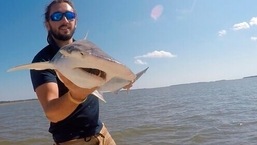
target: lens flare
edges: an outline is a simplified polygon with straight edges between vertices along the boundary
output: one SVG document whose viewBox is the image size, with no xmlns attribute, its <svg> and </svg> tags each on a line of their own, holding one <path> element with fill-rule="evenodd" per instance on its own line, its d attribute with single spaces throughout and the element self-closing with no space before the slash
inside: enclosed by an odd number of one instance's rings
<svg viewBox="0 0 257 145">
<path fill-rule="evenodd" d="M 152 9 L 151 14 L 151 18 L 154 18 L 152 19 L 157 20 L 162 14 L 164 9 L 163 5 L 157 5 Z"/>
</svg>

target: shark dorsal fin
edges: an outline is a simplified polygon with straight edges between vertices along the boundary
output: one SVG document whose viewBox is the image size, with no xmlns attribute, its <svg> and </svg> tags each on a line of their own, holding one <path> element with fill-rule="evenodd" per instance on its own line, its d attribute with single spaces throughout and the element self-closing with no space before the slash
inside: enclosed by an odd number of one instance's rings
<svg viewBox="0 0 257 145">
<path fill-rule="evenodd" d="M 87 32 L 85 38 L 84 36 L 84 40 L 87 40 L 88 34 L 90 32 Z"/>
</svg>

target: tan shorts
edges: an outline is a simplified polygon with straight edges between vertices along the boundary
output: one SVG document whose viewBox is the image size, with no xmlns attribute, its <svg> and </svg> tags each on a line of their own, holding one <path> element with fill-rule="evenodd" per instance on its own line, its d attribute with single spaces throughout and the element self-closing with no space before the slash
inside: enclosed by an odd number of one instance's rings
<svg viewBox="0 0 257 145">
<path fill-rule="evenodd" d="M 55 144 L 56 145 L 116 145 L 115 141 L 113 139 L 109 133 L 107 129 L 103 123 L 103 127 L 98 135 L 96 135 L 89 137 L 78 139 L 71 140 L 66 142 Z"/>
</svg>

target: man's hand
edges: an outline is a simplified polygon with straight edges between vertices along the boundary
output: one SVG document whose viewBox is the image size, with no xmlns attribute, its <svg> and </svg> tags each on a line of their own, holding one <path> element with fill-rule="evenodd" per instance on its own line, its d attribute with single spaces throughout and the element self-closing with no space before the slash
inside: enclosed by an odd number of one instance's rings
<svg viewBox="0 0 257 145">
<path fill-rule="evenodd" d="M 97 89 L 97 87 L 92 88 L 88 89 L 89 88 L 83 88 L 79 87 L 73 83 L 64 76 L 59 72 L 56 69 L 56 72 L 59 78 L 69 90 L 70 94 L 72 97 L 73 98 L 79 101 L 79 100 L 82 101 L 86 99 L 86 97 Z"/>
</svg>

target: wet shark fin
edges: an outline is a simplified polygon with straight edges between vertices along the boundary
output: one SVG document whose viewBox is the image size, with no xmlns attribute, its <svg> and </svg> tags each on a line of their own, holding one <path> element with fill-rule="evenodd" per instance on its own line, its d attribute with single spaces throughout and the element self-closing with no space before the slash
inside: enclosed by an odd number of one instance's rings
<svg viewBox="0 0 257 145">
<path fill-rule="evenodd" d="M 18 66 L 8 69 L 7 72 L 22 70 L 28 69 L 39 70 L 50 69 L 54 69 L 54 68 L 53 64 L 49 63 L 49 61 L 45 62 L 40 62 L 28 64 Z"/>
</svg>

